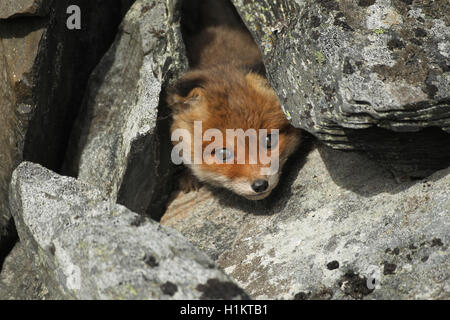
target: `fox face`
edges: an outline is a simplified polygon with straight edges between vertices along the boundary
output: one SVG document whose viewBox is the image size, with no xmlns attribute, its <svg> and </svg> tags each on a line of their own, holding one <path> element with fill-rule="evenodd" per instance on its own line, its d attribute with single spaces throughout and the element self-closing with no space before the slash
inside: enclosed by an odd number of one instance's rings
<svg viewBox="0 0 450 320">
<path fill-rule="evenodd" d="M 293 153 L 300 142 L 300 130 L 291 126 L 284 115 L 275 93 L 265 78 L 251 71 L 245 71 L 227 66 L 206 70 L 191 70 L 168 91 L 168 103 L 172 110 L 172 121 L 171 132 L 180 131 L 185 133 L 181 135 L 183 141 L 193 142 L 196 137 L 200 137 L 200 143 L 191 143 L 182 156 L 192 160 L 185 163 L 195 176 L 201 181 L 228 189 L 250 200 L 259 200 L 267 197 L 278 184 L 281 170 L 289 155 Z"/>
</svg>

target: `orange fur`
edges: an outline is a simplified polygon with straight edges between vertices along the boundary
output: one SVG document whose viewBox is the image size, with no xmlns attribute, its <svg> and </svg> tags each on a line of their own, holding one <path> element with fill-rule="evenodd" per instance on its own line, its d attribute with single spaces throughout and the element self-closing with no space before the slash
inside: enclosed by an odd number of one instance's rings
<svg viewBox="0 0 450 320">
<path fill-rule="evenodd" d="M 193 136 L 194 121 L 202 121 L 202 132 L 212 128 L 218 129 L 224 134 L 223 148 L 230 144 L 226 139 L 226 129 L 280 129 L 279 142 L 280 170 L 284 163 L 300 142 L 300 131 L 289 124 L 282 110 L 276 95 L 265 77 L 254 72 L 256 66 L 262 66 L 262 59 L 259 51 L 248 32 L 239 21 L 232 25 L 231 19 L 221 19 L 227 23 L 208 26 L 196 35 L 190 36 L 187 46 L 191 69 L 168 91 L 168 103 L 173 111 L 173 120 L 171 131 L 181 128 L 185 129 Z M 279 172 L 272 177 L 262 176 L 260 172 L 261 167 L 268 167 L 259 162 L 255 164 L 248 164 L 248 143 L 246 143 L 246 164 L 208 164 L 188 165 L 192 172 L 199 180 L 227 188 L 249 199 L 257 200 L 266 197 L 278 183 Z M 267 190 L 261 193 L 255 192 L 251 186 L 257 179 L 268 180 Z M 210 0 L 209 4 L 224 5 L 224 0 Z M 203 143 L 203 149 L 212 142 L 207 141 Z M 235 154 L 239 153 L 235 142 Z M 211 17 L 203 20 L 211 21 Z"/>
</svg>

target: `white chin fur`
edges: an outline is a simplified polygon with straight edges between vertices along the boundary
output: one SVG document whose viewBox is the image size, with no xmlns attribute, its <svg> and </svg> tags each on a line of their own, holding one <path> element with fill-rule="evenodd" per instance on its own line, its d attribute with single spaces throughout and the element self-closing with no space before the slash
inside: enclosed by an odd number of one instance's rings
<svg viewBox="0 0 450 320">
<path fill-rule="evenodd" d="M 261 200 L 265 198 L 270 195 L 270 194 L 272 190 L 268 190 L 268 191 L 259 194 L 255 193 L 254 195 L 240 195 L 249 200 L 257 201 L 255 200 Z"/>
<path fill-rule="evenodd" d="M 225 188 L 249 200 L 261 200 L 265 198 L 270 195 L 271 191 L 275 188 L 278 183 L 279 178 L 279 174 L 276 174 L 269 176 L 264 177 L 269 181 L 269 186 L 267 190 L 262 193 L 258 193 L 254 191 L 251 187 L 251 181 L 243 180 L 231 180 L 226 177 L 211 173 L 207 171 L 200 170 L 197 166 L 190 166 L 195 176 L 200 180 L 208 183 L 212 185 Z"/>
</svg>

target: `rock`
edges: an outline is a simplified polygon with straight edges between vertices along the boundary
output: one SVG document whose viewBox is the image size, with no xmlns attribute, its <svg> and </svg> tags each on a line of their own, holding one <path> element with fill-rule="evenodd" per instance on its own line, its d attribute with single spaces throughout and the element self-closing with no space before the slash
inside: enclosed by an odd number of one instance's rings
<svg viewBox="0 0 450 320">
<path fill-rule="evenodd" d="M 168 133 L 168 109 L 162 99 L 163 90 L 169 82 L 177 78 L 187 67 L 179 25 L 180 16 L 179 11 L 180 1 L 160 1 L 147 0 L 137 2 L 130 10 L 123 21 L 114 44 L 102 60 L 90 79 L 82 113 L 72 134 L 66 165 L 66 172 L 100 188 L 113 199 L 139 213 L 151 215 L 155 219 L 159 218 L 164 210 L 163 205 L 167 199 L 171 189 L 170 177 L 173 167 L 170 160 L 170 137 Z"/>
<path fill-rule="evenodd" d="M 210 259 L 191 245 L 185 238 L 169 228 L 163 227 L 158 223 L 132 212 L 123 206 L 115 204 L 108 199 L 101 190 L 73 178 L 60 176 L 36 164 L 24 162 L 14 171 L 11 185 L 10 198 L 11 208 L 21 242 L 29 257 L 34 257 L 40 263 L 39 273 L 50 294 L 66 299 L 216 299 L 247 298 L 246 294 L 216 267 Z"/>
<path fill-rule="evenodd" d="M 448 280 L 450 273 L 448 266 L 450 231 L 448 223 L 450 208 L 450 168 L 438 172 L 423 180 L 398 183 L 391 174 L 363 155 L 353 152 L 343 152 L 320 145 L 307 155 L 305 150 L 294 156 L 282 178 L 278 190 L 266 200 L 259 202 L 246 202 L 222 190 L 203 188 L 198 192 L 179 193 L 160 222 L 179 231 L 198 247 L 209 254 L 226 273 L 237 281 L 252 298 L 263 299 L 448 299 L 450 290 Z"/>
<path fill-rule="evenodd" d="M 379 162 L 369 161 L 365 155 L 334 150 L 320 145 L 307 155 L 308 147 L 294 156 L 277 191 L 264 201 L 250 202 L 224 191 L 204 187 L 197 193 L 180 194 L 170 205 L 160 224 L 147 218 L 160 219 L 172 191 L 174 168 L 170 162 L 169 114 L 164 102 L 164 89 L 188 67 L 179 26 L 181 0 L 143 0 L 136 2 L 126 16 L 114 41 L 116 29 L 133 0 L 78 0 L 82 15 L 82 30 L 65 29 L 69 0 L 4 0 L 0 6 L 0 200 L 0 299 L 213 299 L 248 298 L 241 286 L 255 298 L 293 299 L 448 299 L 448 213 L 450 208 L 449 171 L 450 159 L 449 36 L 448 1 L 367 0 L 363 1 L 307 0 L 285 1 L 232 0 L 262 50 L 269 77 L 292 124 L 309 131 L 333 149 L 364 151 Z M 10 183 L 13 170 L 23 160 L 30 160 L 17 168 Z M 63 177 L 47 169 L 80 178 Z M 17 225 L 20 242 L 14 247 Z M 200 253 L 187 239 L 210 256 Z M 410 179 L 433 174 L 420 181 Z M 214 266 L 214 260 L 229 276 Z"/>
<path fill-rule="evenodd" d="M 3 0 L 0 4 L 0 19 L 4 19 L 13 18 L 20 16 L 43 16 L 47 15 L 50 8 L 51 0 Z"/>
<path fill-rule="evenodd" d="M 31 19 L 28 24 L 16 20 L 8 21 L 0 21 L 0 140 L 0 194 L 0 249 L 3 242 L 10 241 L 13 229 L 8 206 L 8 188 L 12 171 L 22 158 L 23 147 L 32 108 L 31 103 L 32 98 L 31 75 L 38 53 L 39 44 L 45 31 L 45 23 L 40 20 Z M 4 254 L 0 250 L 0 257 Z"/>
<path fill-rule="evenodd" d="M 122 14 L 129 0 L 116 0 L 108 2 L 87 0 L 77 1 L 81 11 L 81 30 L 70 30 L 66 28 L 67 8 L 72 2 L 68 0 L 51 1 L 47 0 L 7 0 L 0 3 L 0 178 L 0 244 L 10 240 L 13 229 L 7 201 L 8 189 L 12 171 L 23 159 L 32 160 L 54 170 L 60 170 L 64 156 L 71 127 L 78 112 L 88 76 L 113 41 L 116 29 L 122 18 Z"/>
<path fill-rule="evenodd" d="M 449 2 L 445 0 L 429 1 L 412 1 L 390 0 L 360 1 L 310 0 L 288 1 L 232 0 L 262 51 L 269 79 L 277 93 L 287 115 L 294 126 L 305 129 L 333 148 L 342 149 L 364 150 L 399 176 L 423 177 L 450 165 L 450 44 Z"/>
<path fill-rule="evenodd" d="M 44 300 L 55 299 L 59 298 L 51 295 L 46 287 L 42 282 L 40 275 L 36 270 L 36 267 L 26 254 L 25 250 L 21 243 L 17 243 L 5 260 L 1 269 L 0 278 L 0 300 Z"/>
</svg>

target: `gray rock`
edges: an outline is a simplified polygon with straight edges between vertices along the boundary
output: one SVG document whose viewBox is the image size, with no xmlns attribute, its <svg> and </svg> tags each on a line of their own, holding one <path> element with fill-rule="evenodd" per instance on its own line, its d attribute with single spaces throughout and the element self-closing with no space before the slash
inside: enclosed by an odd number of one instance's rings
<svg viewBox="0 0 450 320">
<path fill-rule="evenodd" d="M 52 296 L 42 281 L 38 271 L 37 273 L 36 267 L 27 255 L 24 248 L 20 242 L 15 245 L 15 246 L 5 260 L 1 268 L 0 279 L 0 300 L 42 300 L 57 299 L 58 297 Z"/>
<path fill-rule="evenodd" d="M 277 93 L 287 115 L 293 124 L 310 132 L 333 148 L 364 150 L 399 174 L 422 177 L 450 165 L 450 45 L 449 4 L 447 0 L 427 1 L 374 0 L 367 1 L 303 0 L 296 1 L 232 0 L 261 49 L 270 81 Z"/>
<path fill-rule="evenodd" d="M 34 256 L 40 267 L 39 271 L 43 281 L 51 294 L 67 299 L 193 299 L 247 298 L 246 294 L 216 267 L 207 256 L 196 249 L 183 237 L 169 228 L 163 227 L 153 220 L 148 220 L 120 205 L 115 204 L 108 199 L 101 190 L 69 177 L 62 177 L 36 164 L 24 162 L 13 173 L 10 196 L 12 212 L 21 242 L 30 258 Z"/>
<path fill-rule="evenodd" d="M 81 29 L 73 31 L 66 28 L 67 8 L 72 2 L 68 0 L 49 1 L 7 0 L 0 3 L 0 171 L 0 250 L 4 242 L 9 240 L 14 232 L 8 207 L 8 187 L 12 172 L 17 165 L 24 159 L 40 163 L 54 170 L 59 170 L 62 164 L 71 127 L 78 112 L 87 80 L 90 73 L 113 41 L 115 32 L 129 0 L 99 1 L 82 1 L 78 3 L 82 12 Z M 0 252 L 0 257 L 5 253 Z"/>
<path fill-rule="evenodd" d="M 161 223 L 177 229 L 198 247 L 206 252 L 255 299 L 446 299 L 450 298 L 450 275 L 448 246 L 450 238 L 449 216 L 450 208 L 450 168 L 437 172 L 425 180 L 399 183 L 376 163 L 357 153 L 339 151 L 320 145 L 306 156 L 302 154 L 296 155 L 293 160 L 296 164 L 287 167 L 279 188 L 270 198 L 257 203 L 235 198 L 226 191 L 203 188 L 199 191 L 179 195 L 170 205 Z"/>
<path fill-rule="evenodd" d="M 84 102 L 84 109 L 72 134 L 66 165 L 68 173 L 99 187 L 114 200 L 139 213 L 146 213 L 156 218 L 161 215 L 160 209 L 166 200 L 171 189 L 170 176 L 172 168 L 170 157 L 168 129 L 168 108 L 162 108 L 162 89 L 172 80 L 178 77 L 187 67 L 183 44 L 179 28 L 179 11 L 180 1 L 160 1 L 146 0 L 137 2 L 127 14 L 121 26 L 115 42 L 90 78 L 88 90 Z"/>
</svg>

